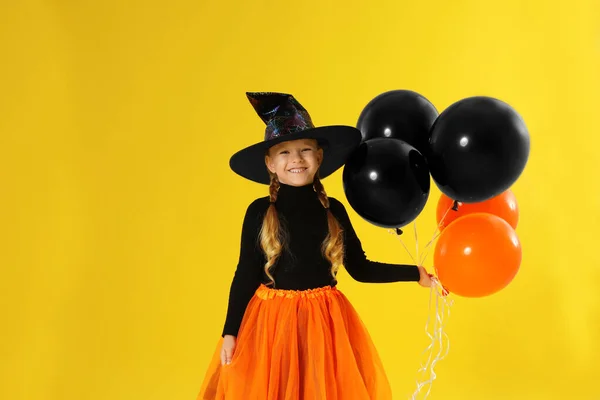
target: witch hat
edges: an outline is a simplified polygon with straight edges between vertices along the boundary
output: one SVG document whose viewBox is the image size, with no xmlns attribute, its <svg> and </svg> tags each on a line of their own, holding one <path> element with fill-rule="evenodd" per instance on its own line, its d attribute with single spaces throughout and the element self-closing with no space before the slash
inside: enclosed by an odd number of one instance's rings
<svg viewBox="0 0 600 400">
<path fill-rule="evenodd" d="M 240 176 L 258 183 L 269 184 L 271 179 L 264 161 L 269 148 L 282 142 L 300 139 L 315 139 L 323 149 L 323 161 L 319 169 L 319 177 L 324 178 L 330 175 L 343 166 L 350 155 L 360 143 L 362 136 L 358 129 L 350 126 L 338 125 L 315 127 L 307 110 L 290 94 L 271 92 L 247 92 L 247 97 L 257 113 L 266 125 L 264 139 L 235 153 L 230 160 L 230 168 Z"/>
</svg>

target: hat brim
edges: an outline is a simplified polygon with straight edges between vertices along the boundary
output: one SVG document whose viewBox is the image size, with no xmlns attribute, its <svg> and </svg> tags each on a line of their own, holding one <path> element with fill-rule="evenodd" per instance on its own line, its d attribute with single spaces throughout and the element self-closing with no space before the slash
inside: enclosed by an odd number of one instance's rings
<svg viewBox="0 0 600 400">
<path fill-rule="evenodd" d="M 360 131 L 355 127 L 340 125 L 332 125 L 312 128 L 307 130 L 288 134 L 266 141 L 260 142 L 240 150 L 231 157 L 229 164 L 231 169 L 237 174 L 245 178 L 261 184 L 270 184 L 270 177 L 265 162 L 265 154 L 269 148 L 282 142 L 301 139 L 316 139 L 323 149 L 324 154 L 322 163 L 319 169 L 319 178 L 324 178 L 330 175 L 343 166 L 351 154 L 358 146 L 362 138 Z"/>
</svg>

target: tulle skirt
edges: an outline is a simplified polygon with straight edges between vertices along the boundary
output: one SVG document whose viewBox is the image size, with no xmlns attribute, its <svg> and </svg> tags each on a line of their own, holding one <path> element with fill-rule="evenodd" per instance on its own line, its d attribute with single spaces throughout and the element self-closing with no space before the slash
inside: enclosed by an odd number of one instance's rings
<svg viewBox="0 0 600 400">
<path fill-rule="evenodd" d="M 248 305 L 238 334 L 236 348 L 230 365 L 220 366 L 221 339 L 218 344 L 196 400 L 375 400 L 392 399 L 390 386 L 381 361 L 367 330 L 355 310 L 344 295 L 335 286 L 301 291 L 271 289 L 261 284 Z"/>
</svg>

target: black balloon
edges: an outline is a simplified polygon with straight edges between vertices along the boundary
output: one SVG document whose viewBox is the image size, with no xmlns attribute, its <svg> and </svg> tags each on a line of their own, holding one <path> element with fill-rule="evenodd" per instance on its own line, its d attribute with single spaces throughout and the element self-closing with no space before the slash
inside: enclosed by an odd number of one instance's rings
<svg viewBox="0 0 600 400">
<path fill-rule="evenodd" d="M 410 145 L 400 140 L 379 138 L 363 142 L 351 156 L 345 165 L 343 172 L 343 182 L 345 194 L 351 206 L 362 218 L 375 225 L 387 228 L 399 228 L 411 222 L 421 213 L 428 199 L 430 190 L 430 176 L 426 161 L 423 155 Z"/>
<path fill-rule="evenodd" d="M 428 148 L 429 131 L 439 113 L 432 103 L 418 93 L 408 90 L 394 90 L 383 93 L 372 99 L 362 111 L 357 123 L 357 127 L 362 133 L 363 141 L 375 138 L 394 138 L 402 140 L 416 148 L 420 152 L 425 155 Z"/>
<path fill-rule="evenodd" d="M 430 150 L 428 161 L 431 175 L 439 189 L 449 197 L 458 201 L 468 203 L 484 201 L 496 196 L 510 187 L 520 176 L 527 162 L 530 149 L 530 140 L 528 131 L 522 118 L 512 107 L 501 101 L 490 97 L 479 96 L 463 99 L 453 104 L 441 113 L 435 122 L 430 133 Z"/>
</svg>

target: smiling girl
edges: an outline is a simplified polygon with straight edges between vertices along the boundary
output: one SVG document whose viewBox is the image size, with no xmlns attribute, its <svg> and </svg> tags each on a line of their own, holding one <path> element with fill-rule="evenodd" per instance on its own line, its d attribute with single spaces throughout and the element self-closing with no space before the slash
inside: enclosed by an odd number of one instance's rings
<svg viewBox="0 0 600 400">
<path fill-rule="evenodd" d="M 269 185 L 269 196 L 256 199 L 247 208 L 242 227 L 239 261 L 232 281 L 226 318 L 219 346 L 207 371 L 198 399 L 336 400 L 391 399 L 391 390 L 381 361 L 367 330 L 349 301 L 337 287 L 336 275 L 342 265 L 356 281 L 371 283 L 414 281 L 428 288 L 432 283 L 423 266 L 388 264 L 368 260 L 343 204 L 336 199 L 327 196 L 321 180 L 340 168 L 360 142 L 361 134 L 356 128 L 345 126 L 314 127 L 308 113 L 293 96 L 281 93 L 247 93 L 248 99 L 266 124 L 265 140 L 237 152 L 230 160 L 230 166 L 236 173 L 255 182 Z"/>
</svg>

